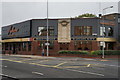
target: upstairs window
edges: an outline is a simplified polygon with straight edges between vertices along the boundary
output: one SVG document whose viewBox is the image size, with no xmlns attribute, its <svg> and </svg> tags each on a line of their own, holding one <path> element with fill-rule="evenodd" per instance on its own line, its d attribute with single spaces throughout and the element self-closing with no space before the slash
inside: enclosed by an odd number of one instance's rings
<svg viewBox="0 0 120 80">
<path fill-rule="evenodd" d="M 113 36 L 113 29 L 114 28 L 110 27 L 108 29 L 108 36 Z"/>
<path fill-rule="evenodd" d="M 120 18 L 118 18 L 118 23 L 120 23 Z"/>
<path fill-rule="evenodd" d="M 38 27 L 38 35 L 41 36 L 44 34 L 45 27 Z"/>
<path fill-rule="evenodd" d="M 106 35 L 105 32 L 105 27 L 100 27 L 100 36 L 105 36 Z"/>
<path fill-rule="evenodd" d="M 38 35 L 41 36 L 47 36 L 47 27 L 43 26 L 45 27 L 38 27 Z M 54 36 L 54 27 L 53 26 L 49 26 L 48 33 L 49 36 Z"/>
<path fill-rule="evenodd" d="M 86 35 L 92 35 L 92 26 L 75 26 L 74 30 L 75 34 L 74 32 L 75 36 Z"/>
</svg>

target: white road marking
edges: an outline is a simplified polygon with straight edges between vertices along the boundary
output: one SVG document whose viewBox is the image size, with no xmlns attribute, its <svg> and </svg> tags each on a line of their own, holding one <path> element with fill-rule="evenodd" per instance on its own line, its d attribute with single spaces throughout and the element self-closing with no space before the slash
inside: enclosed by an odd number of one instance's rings
<svg viewBox="0 0 120 80">
<path fill-rule="evenodd" d="M 6 67 L 8 66 L 0 65 L 0 67 Z"/>
<path fill-rule="evenodd" d="M 89 72 L 81 71 L 69 69 L 65 69 L 67 70 L 77 72 L 89 74 L 100 76 L 104 76 L 105 75 L 97 73 Z"/>
<path fill-rule="evenodd" d="M 16 78 L 16 77 L 11 76 L 0 73 L 1 76 L 11 77 L 12 78 Z"/>
<path fill-rule="evenodd" d="M 114 65 L 104 64 L 102 65 L 112 66 L 116 67 L 120 67 L 120 66 L 116 65 Z"/>
<path fill-rule="evenodd" d="M 116 65 L 112 65 L 106 64 L 97 63 L 97 64 L 102 65 L 111 66 L 116 67 L 120 67 L 120 66 Z"/>
<path fill-rule="evenodd" d="M 45 75 L 42 73 L 36 72 L 32 72 L 32 73 L 40 75 Z"/>
</svg>

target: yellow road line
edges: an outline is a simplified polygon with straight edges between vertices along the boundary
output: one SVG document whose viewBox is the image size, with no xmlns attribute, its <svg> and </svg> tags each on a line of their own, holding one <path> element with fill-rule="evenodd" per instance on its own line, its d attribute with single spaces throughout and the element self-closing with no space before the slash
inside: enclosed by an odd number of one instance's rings
<svg viewBox="0 0 120 80">
<path fill-rule="evenodd" d="M 62 67 L 60 68 L 76 68 L 85 67 L 87 66 L 64 66 Z"/>
<path fill-rule="evenodd" d="M 24 60 L 20 60 L 20 61 L 24 61 L 35 60 L 39 60 L 37 59 L 25 59 Z"/>
<path fill-rule="evenodd" d="M 104 67 L 106 66 L 95 64 L 90 64 L 82 66 L 60 66 L 66 63 L 68 62 L 63 62 L 54 66 L 47 65 L 36 63 L 32 63 L 19 61 L 7 59 L 0 59 L 0 60 L 4 60 L 13 62 L 24 63 L 36 65 L 41 66 L 47 67 L 60 68 L 74 68 L 87 67 L 91 67 L 89 66 L 93 67 L 97 66 L 95 67 Z M 50 61 L 48 60 L 42 60 L 44 61 L 39 61 L 41 62 Z"/>
<path fill-rule="evenodd" d="M 62 65 L 68 62 L 63 62 L 53 67 L 57 67 Z"/>
<path fill-rule="evenodd" d="M 88 64 L 87 67 L 90 67 L 91 64 Z"/>
<path fill-rule="evenodd" d="M 21 61 L 12 60 L 8 59 L 1 59 L 3 60 L 15 62 L 17 62 L 21 63 Z"/>
<path fill-rule="evenodd" d="M 38 62 L 36 63 L 39 63 L 46 62 L 50 60 L 43 60 Z"/>
<path fill-rule="evenodd" d="M 34 63 L 28 63 L 30 64 L 42 66 L 47 67 L 54 67 L 52 66 L 46 65 Z"/>
<path fill-rule="evenodd" d="M 102 61 L 110 61 L 108 60 L 99 60 Z"/>
<path fill-rule="evenodd" d="M 11 60 L 6 60 L 9 61 L 21 63 L 21 61 Z"/>
<path fill-rule="evenodd" d="M 7 59 L 0 59 L 1 60 L 9 60 Z"/>
</svg>

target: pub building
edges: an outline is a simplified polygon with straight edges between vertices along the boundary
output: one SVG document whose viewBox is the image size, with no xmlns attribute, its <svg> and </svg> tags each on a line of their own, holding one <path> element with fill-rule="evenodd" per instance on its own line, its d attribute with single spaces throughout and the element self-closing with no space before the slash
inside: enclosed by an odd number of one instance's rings
<svg viewBox="0 0 120 80">
<path fill-rule="evenodd" d="M 102 49 L 103 44 L 103 40 L 105 42 L 104 44 L 105 50 L 120 50 L 120 14 L 118 13 L 114 13 L 110 14 L 101 17 L 87 18 L 71 18 L 53 19 L 48 19 L 49 23 L 48 29 L 49 39 L 49 55 L 54 55 L 58 54 L 58 51 L 64 50 L 77 51 L 84 50 L 89 51 L 93 51 Z M 40 55 L 42 54 L 42 50 L 44 49 L 46 54 L 46 52 L 47 32 L 47 20 L 45 19 L 31 19 L 33 20 L 29 20 L 18 23 L 5 26 L 2 27 L 2 53 L 5 54 L 27 54 L 36 55 L 34 54 Z M 103 18 L 103 17 L 104 17 L 104 21 Z M 104 35 L 104 39 L 103 37 Z"/>
</svg>

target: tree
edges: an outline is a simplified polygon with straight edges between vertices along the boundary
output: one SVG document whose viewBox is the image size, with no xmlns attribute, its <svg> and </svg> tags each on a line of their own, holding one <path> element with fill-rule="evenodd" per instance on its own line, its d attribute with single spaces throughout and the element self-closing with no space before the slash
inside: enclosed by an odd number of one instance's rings
<svg viewBox="0 0 120 80">
<path fill-rule="evenodd" d="M 76 17 L 74 18 L 78 18 L 89 17 L 98 17 L 96 15 L 87 13 L 85 14 L 83 14 Z"/>
</svg>

